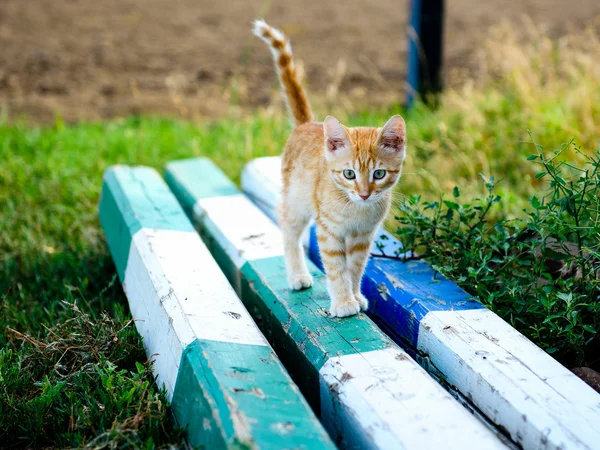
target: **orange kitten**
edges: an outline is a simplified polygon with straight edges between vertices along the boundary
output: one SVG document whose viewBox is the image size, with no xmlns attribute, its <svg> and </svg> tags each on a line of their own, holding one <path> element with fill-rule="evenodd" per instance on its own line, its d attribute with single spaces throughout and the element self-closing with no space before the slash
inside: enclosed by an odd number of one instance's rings
<svg viewBox="0 0 600 450">
<path fill-rule="evenodd" d="M 368 303 L 360 291 L 360 283 L 376 231 L 386 216 L 391 202 L 392 189 L 400 177 L 405 154 L 406 131 L 403 118 L 397 115 L 390 118 L 382 128 L 359 127 L 347 128 L 330 115 L 321 123 L 313 122 L 313 115 L 304 90 L 299 82 L 293 62 L 290 43 L 282 33 L 260 19 L 254 22 L 254 33 L 269 45 L 295 127 L 288 140 L 282 158 L 283 189 L 280 222 L 283 233 L 288 280 L 291 288 L 297 290 L 311 287 L 312 281 L 307 269 L 300 241 L 303 232 L 312 217 L 316 217 L 319 249 L 327 277 L 328 290 L 331 300 L 330 312 L 332 316 L 346 317 L 367 309 Z"/>
</svg>

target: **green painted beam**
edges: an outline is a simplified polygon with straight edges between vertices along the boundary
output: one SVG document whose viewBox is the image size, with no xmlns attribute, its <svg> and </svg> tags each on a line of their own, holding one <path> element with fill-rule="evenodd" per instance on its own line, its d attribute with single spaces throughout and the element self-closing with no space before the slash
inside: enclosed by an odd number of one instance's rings
<svg viewBox="0 0 600 450">
<path fill-rule="evenodd" d="M 323 275 L 311 262 L 307 263 L 313 278 L 313 287 L 303 291 L 291 291 L 287 284 L 281 232 L 250 200 L 230 185 L 225 192 L 216 192 L 207 179 L 223 180 L 223 173 L 208 160 L 200 158 L 167 164 L 166 178 L 171 188 L 190 215 L 204 241 L 242 299 L 251 314 L 338 445 L 345 448 L 418 449 L 430 448 L 461 449 L 467 448 L 488 449 L 505 448 L 497 436 L 460 405 L 413 360 L 374 325 L 365 314 L 341 319 L 328 316 L 329 300 Z M 203 167 L 200 174 L 194 167 Z"/>
<path fill-rule="evenodd" d="M 292 448 L 307 449 L 335 449 L 324 429 L 230 285 L 225 276 L 198 235 L 175 197 L 157 172 L 150 168 L 118 166 L 105 172 L 99 215 L 109 248 L 117 267 L 136 327 L 142 336 L 146 354 L 154 360 L 154 370 L 159 386 L 164 386 L 177 422 L 187 428 L 187 440 L 190 445 L 210 449 L 239 448 L 266 449 Z"/>
</svg>

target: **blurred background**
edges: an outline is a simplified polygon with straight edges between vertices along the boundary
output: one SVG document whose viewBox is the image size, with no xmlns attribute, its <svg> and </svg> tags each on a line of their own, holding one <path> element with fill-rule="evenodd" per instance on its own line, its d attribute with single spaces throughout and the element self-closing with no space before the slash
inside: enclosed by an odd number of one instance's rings
<svg viewBox="0 0 600 450">
<path fill-rule="evenodd" d="M 263 16 L 273 25 L 281 28 L 290 36 L 298 63 L 304 71 L 312 100 L 334 103 L 338 93 L 343 92 L 343 109 L 356 111 L 402 101 L 405 91 L 408 1 L 388 0 L 373 1 L 349 0 L 342 2 L 246 0 L 213 1 L 175 0 L 1 0 L 0 5 L 0 107 L 12 117 L 25 115 L 35 122 L 52 122 L 57 113 L 69 122 L 139 114 L 155 114 L 193 118 L 200 116 L 221 116 L 233 108 L 245 109 L 269 105 L 279 98 L 269 52 L 250 32 L 251 20 Z M 445 82 L 452 87 L 460 84 L 467 76 L 476 77 L 480 63 L 477 56 L 492 27 L 502 22 L 512 23 L 515 33 L 541 27 L 544 35 L 555 37 L 584 26 L 600 13 L 600 2 L 596 0 L 579 0 L 568 2 L 560 0 L 447 0 L 444 44 Z"/>
</svg>

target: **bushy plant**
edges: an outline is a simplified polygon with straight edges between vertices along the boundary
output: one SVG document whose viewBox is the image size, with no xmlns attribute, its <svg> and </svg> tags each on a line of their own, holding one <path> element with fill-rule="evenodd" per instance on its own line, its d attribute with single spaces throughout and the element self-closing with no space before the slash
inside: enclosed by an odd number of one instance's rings
<svg viewBox="0 0 600 450">
<path fill-rule="evenodd" d="M 531 142 L 537 151 L 526 159 L 539 166 L 535 178 L 547 181 L 547 190 L 531 198 L 523 218 L 490 220 L 494 209 L 500 206 L 503 200 L 496 192 L 499 181 L 482 176 L 488 193 L 486 198 L 463 202 L 458 186 L 453 189 L 452 197 L 433 202 L 424 201 L 418 196 L 410 196 L 400 206 L 398 235 L 406 250 L 428 260 L 437 271 L 455 282 L 522 332 L 537 344 L 568 366 L 587 365 L 598 368 L 600 364 L 600 345 L 598 333 L 600 316 L 600 151 L 587 155 L 571 142 L 546 156 L 541 146 Z M 584 162 L 580 165 L 571 164 L 574 159 L 568 152 L 574 152 Z"/>
</svg>

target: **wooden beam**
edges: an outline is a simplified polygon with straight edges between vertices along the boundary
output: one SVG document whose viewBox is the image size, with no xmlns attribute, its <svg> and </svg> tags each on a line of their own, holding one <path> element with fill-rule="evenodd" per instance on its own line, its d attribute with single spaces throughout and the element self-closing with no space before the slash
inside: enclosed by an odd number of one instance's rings
<svg viewBox="0 0 600 450">
<path fill-rule="evenodd" d="M 136 327 L 142 337 L 146 354 L 155 361 L 153 368 L 159 386 L 165 388 L 177 422 L 187 428 L 187 441 L 192 446 L 214 449 L 231 448 L 307 448 L 334 449 L 333 444 L 284 368 L 259 330 L 167 186 L 155 170 L 149 168 L 117 166 L 109 169 L 105 174 L 99 210 L 101 224 L 125 292 Z"/>
<path fill-rule="evenodd" d="M 362 314 L 349 318 L 331 318 L 327 311 L 329 301 L 323 274 L 310 262 L 309 269 L 314 278 L 313 288 L 302 291 L 290 291 L 286 277 L 281 233 L 271 220 L 267 217 L 241 192 L 235 192 L 231 181 L 226 196 L 214 192 L 214 179 L 220 187 L 225 185 L 228 178 L 208 159 L 198 158 L 168 163 L 166 174 L 168 183 L 187 211 L 192 211 L 193 220 L 203 238 L 251 313 L 313 407 L 337 444 L 344 448 L 417 449 L 433 448 L 456 449 L 475 448 L 480 449 L 505 448 L 497 436 L 464 408 L 438 384 L 407 354 L 382 333 L 369 318 Z"/>
</svg>

